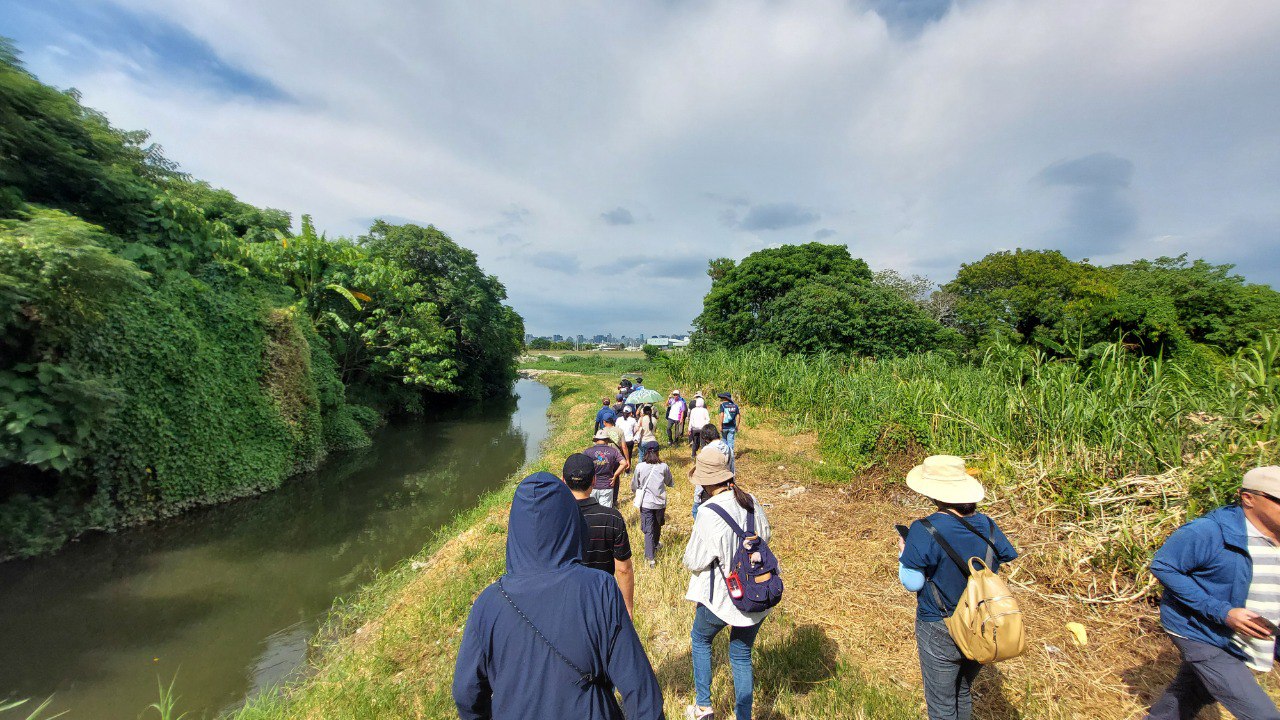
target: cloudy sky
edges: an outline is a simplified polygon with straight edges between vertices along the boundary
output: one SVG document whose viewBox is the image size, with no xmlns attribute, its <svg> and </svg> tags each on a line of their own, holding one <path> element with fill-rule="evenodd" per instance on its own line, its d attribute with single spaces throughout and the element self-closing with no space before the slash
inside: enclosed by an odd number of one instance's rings
<svg viewBox="0 0 1280 720">
<path fill-rule="evenodd" d="M 655 333 L 684 330 L 701 307 L 707 259 L 816 239 L 845 245 L 876 268 L 894 268 L 946 282 L 962 263 L 999 249 L 1052 247 L 1099 262 L 1183 253 L 1236 264 L 1250 280 L 1280 284 L 1280 4 L 1274 0 L 910 0 L 579 2 L 421 2 L 417 0 L 323 3 L 310 0 L 0 0 L 0 33 L 16 39 L 29 68 L 51 85 L 76 88 L 119 127 L 148 129 L 184 169 L 253 203 L 311 215 L 331 234 L 358 234 L 374 218 L 435 224 L 478 253 L 484 267 L 501 278 L 532 333 Z"/>
</svg>

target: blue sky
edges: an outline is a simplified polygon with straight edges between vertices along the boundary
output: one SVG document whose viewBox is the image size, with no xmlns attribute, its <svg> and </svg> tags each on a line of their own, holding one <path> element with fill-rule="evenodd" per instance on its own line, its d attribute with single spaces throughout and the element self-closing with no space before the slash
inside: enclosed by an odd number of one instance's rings
<svg viewBox="0 0 1280 720">
<path fill-rule="evenodd" d="M 478 253 L 485 268 L 501 277 L 532 333 L 660 332 L 684 329 L 700 308 L 706 259 L 815 239 L 844 244 L 874 267 L 919 273 L 943 283 L 965 262 L 1012 247 L 1055 248 L 1102 263 L 1181 253 L 1235 264 L 1252 281 L 1280 283 L 1280 132 L 1280 3 L 1233 0 L 959 0 L 709 0 L 685 3 L 426 3 L 398 0 L 349 5 L 288 0 L 0 0 L 0 33 L 16 39 L 27 66 L 52 85 L 75 88 L 122 128 L 147 128 L 185 170 L 261 205 L 311 213 L 330 234 L 358 234 L 373 217 L 435 224 Z M 643 293 L 621 280 L 643 278 Z"/>
</svg>

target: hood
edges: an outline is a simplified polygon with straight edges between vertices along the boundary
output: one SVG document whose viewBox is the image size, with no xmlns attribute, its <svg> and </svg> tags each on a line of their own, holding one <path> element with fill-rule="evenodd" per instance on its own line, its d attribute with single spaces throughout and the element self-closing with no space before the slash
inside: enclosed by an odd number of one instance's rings
<svg viewBox="0 0 1280 720">
<path fill-rule="evenodd" d="M 576 500 L 566 485 L 558 477 L 546 472 L 538 472 L 526 478 L 517 486 L 510 511 L 506 554 L 506 568 L 509 575 L 537 574 L 562 569 L 581 562 L 583 554 L 583 524 Z"/>
</svg>

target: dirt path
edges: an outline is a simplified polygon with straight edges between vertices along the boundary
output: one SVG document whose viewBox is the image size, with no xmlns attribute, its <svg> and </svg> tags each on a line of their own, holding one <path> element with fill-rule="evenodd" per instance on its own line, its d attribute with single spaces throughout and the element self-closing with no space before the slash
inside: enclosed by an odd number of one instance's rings
<svg viewBox="0 0 1280 720">
<path fill-rule="evenodd" d="M 812 683 L 855 669 L 863 672 L 871 684 L 888 684 L 908 696 L 918 712 L 922 693 L 913 631 L 915 599 L 896 582 L 896 546 L 891 525 L 927 515 L 933 508 L 890 477 L 879 482 L 863 479 L 839 488 L 816 484 L 814 469 L 820 462 L 814 436 L 780 434 L 780 418 L 757 409 L 745 408 L 751 424 L 739 433 L 737 466 L 741 484 L 765 503 L 774 531 L 773 545 L 786 573 L 787 593 L 781 614 L 761 635 L 761 644 L 806 644 L 821 657 L 798 670 Z M 1025 557 L 1011 566 L 1019 600 L 1028 619 L 1029 651 L 1024 657 L 985 669 L 977 685 L 977 719 L 1074 718 L 1122 719 L 1138 716 L 1171 676 L 1172 649 L 1160 634 L 1153 609 L 1134 605 L 1088 606 L 1078 602 L 1042 599 L 1035 591 L 1036 547 L 1058 541 L 1013 515 L 999 499 L 985 509 L 999 521 Z M 636 619 L 668 694 L 668 713 L 682 713 L 691 693 L 688 658 L 691 610 L 683 598 L 688 576 L 679 560 L 691 526 L 688 448 L 682 445 L 675 453 L 664 446 L 663 459 L 671 463 L 678 482 L 672 491 L 659 567 L 644 568 L 636 510 L 623 501 L 637 555 Z M 778 677 L 779 687 L 765 688 L 765 704 L 756 710 L 757 717 L 794 717 L 812 704 L 794 678 Z M 717 709 L 727 712 L 731 686 L 721 657 L 716 686 Z M 1089 629 L 1088 646 L 1076 646 L 1064 624 L 1079 621 Z M 757 679 L 769 684 L 771 673 L 757 669 Z"/>
</svg>

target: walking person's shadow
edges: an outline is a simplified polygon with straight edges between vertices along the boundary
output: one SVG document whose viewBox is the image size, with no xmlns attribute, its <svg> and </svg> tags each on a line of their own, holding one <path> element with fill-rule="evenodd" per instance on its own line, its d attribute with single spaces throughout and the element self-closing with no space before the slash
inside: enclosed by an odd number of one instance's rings
<svg viewBox="0 0 1280 720">
<path fill-rule="evenodd" d="M 754 702 L 754 716 L 760 720 L 783 717 L 773 709 L 779 693 L 785 690 L 794 695 L 805 695 L 825 680 L 834 677 L 838 666 L 838 647 L 821 626 L 814 624 L 795 626 L 772 618 L 767 620 L 753 650 Z M 655 671 L 669 703 L 672 696 L 680 698 L 679 705 L 690 703 L 694 695 L 691 655 L 687 649 L 669 657 L 658 665 Z M 713 683 L 715 696 L 732 704 L 733 690 L 729 670 L 727 651 L 729 630 L 719 633 L 713 645 L 713 676 L 724 684 Z M 784 634 L 777 640 L 771 639 L 770 631 L 777 632 L 780 625 Z"/>
</svg>

